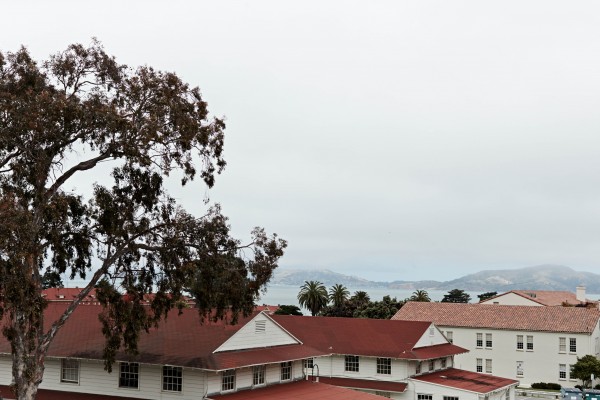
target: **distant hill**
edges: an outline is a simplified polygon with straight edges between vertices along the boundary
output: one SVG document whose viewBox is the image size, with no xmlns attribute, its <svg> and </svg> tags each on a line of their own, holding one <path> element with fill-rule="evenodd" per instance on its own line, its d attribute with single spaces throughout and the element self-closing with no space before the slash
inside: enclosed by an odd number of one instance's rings
<svg viewBox="0 0 600 400">
<path fill-rule="evenodd" d="M 600 274 L 576 271 L 569 267 L 556 265 L 540 265 L 538 266 L 506 270 L 489 270 L 467 275 L 453 280 L 442 282 L 429 280 L 425 281 L 409 281 L 377 282 L 353 276 L 341 274 L 328 270 L 293 270 L 277 269 L 270 284 L 278 284 L 300 286 L 306 281 L 317 280 L 328 286 L 338 283 L 355 288 L 359 287 L 370 288 L 375 287 L 412 290 L 420 289 L 439 290 L 450 290 L 456 288 L 469 291 L 492 291 L 503 292 L 515 289 L 546 290 L 565 290 L 574 292 L 577 286 L 583 284 L 588 293 L 600 294 Z"/>
</svg>

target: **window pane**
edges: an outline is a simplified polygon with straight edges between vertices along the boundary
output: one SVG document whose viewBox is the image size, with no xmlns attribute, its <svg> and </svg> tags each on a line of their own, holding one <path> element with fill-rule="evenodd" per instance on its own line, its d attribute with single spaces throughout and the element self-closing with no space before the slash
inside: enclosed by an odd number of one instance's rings
<svg viewBox="0 0 600 400">
<path fill-rule="evenodd" d="M 126 388 L 139 388 L 139 363 L 130 363 L 124 362 L 120 364 L 119 387 Z"/>
<path fill-rule="evenodd" d="M 167 366 L 163 366 L 163 391 L 171 391 L 182 392 L 182 367 Z"/>
<path fill-rule="evenodd" d="M 528 334 L 527 339 L 527 350 L 533 350 L 533 336 L 529 336 Z"/>
<path fill-rule="evenodd" d="M 560 337 L 559 340 L 559 352 L 566 352 L 566 338 L 564 337 Z"/>
<path fill-rule="evenodd" d="M 359 372 L 359 356 L 347 355 L 345 357 L 345 371 L 352 372 Z"/>
<path fill-rule="evenodd" d="M 523 350 L 524 348 L 523 335 L 517 335 L 517 349 L 519 350 Z"/>
<path fill-rule="evenodd" d="M 70 359 L 61 359 L 61 382 L 72 383 L 79 383 L 79 361 Z"/>
<path fill-rule="evenodd" d="M 576 338 L 570 338 L 569 341 L 569 352 L 574 353 L 578 352 L 577 351 Z"/>
<path fill-rule="evenodd" d="M 281 380 L 289 380 L 291 379 L 292 367 L 292 363 L 290 362 L 282 362 L 281 365 Z"/>
<path fill-rule="evenodd" d="M 235 370 L 227 370 L 222 373 L 222 391 L 227 391 L 236 389 L 235 388 Z"/>
<path fill-rule="evenodd" d="M 486 348 L 492 348 L 492 334 L 486 334 Z"/>
<path fill-rule="evenodd" d="M 258 366 L 254 366 L 253 369 L 253 385 L 262 385 L 265 383 L 266 367 L 265 365 L 262 365 Z"/>
<path fill-rule="evenodd" d="M 387 375 L 391 374 L 391 359 L 389 358 L 378 358 L 377 361 L 377 373 L 380 374 L 387 374 Z"/>
</svg>

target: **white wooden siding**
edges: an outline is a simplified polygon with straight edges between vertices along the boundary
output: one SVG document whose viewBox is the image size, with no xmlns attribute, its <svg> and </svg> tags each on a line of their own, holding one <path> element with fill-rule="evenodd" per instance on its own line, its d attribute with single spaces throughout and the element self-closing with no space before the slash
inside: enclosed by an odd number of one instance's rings
<svg viewBox="0 0 600 400">
<path fill-rule="evenodd" d="M 493 305 L 496 303 L 499 305 L 514 305 L 537 306 L 543 306 L 543 305 L 533 300 L 511 292 L 509 292 L 498 296 L 492 299 L 485 300 L 480 304 Z"/>
<path fill-rule="evenodd" d="M 255 348 L 260 348 L 268 346 L 274 346 L 300 343 L 268 317 L 261 313 L 251 320 L 214 351 L 216 352 Z M 264 331 L 256 332 L 256 322 L 263 323 L 265 327 Z"/>
<path fill-rule="evenodd" d="M 422 337 L 418 340 L 414 347 L 415 348 L 425 347 L 434 345 L 445 344 L 449 342 L 439 329 L 432 323 L 429 328 L 425 332 Z M 430 330 L 433 330 L 433 334 L 430 334 Z"/>
</svg>

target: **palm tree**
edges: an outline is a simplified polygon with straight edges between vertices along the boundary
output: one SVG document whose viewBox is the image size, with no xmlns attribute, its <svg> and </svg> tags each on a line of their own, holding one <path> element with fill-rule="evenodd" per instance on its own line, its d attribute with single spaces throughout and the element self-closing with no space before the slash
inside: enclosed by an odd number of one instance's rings
<svg viewBox="0 0 600 400">
<path fill-rule="evenodd" d="M 431 302 L 431 300 L 426 290 L 416 290 L 412 295 L 409 300 L 411 301 L 420 302 Z"/>
<path fill-rule="evenodd" d="M 300 291 L 297 297 L 300 305 L 301 306 L 309 310 L 313 316 L 317 315 L 321 309 L 327 305 L 328 301 L 328 296 L 326 287 L 320 281 L 305 281 L 305 283 L 301 286 Z"/>
<path fill-rule="evenodd" d="M 365 291 L 356 291 L 350 300 L 354 302 L 359 307 L 367 304 L 370 302 L 370 298 L 369 294 Z"/>
<path fill-rule="evenodd" d="M 329 298 L 333 303 L 334 307 L 341 307 L 344 303 L 344 302 L 348 300 L 350 293 L 346 287 L 340 284 L 335 284 L 330 288 L 329 293 Z"/>
</svg>

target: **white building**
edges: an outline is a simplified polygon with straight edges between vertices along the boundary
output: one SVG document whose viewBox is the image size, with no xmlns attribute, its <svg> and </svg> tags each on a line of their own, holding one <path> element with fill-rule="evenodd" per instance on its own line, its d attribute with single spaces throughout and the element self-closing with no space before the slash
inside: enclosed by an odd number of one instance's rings
<svg viewBox="0 0 600 400">
<path fill-rule="evenodd" d="M 598 307 L 598 302 L 593 300 L 586 299 L 585 287 L 578 286 L 575 293 L 567 291 L 531 290 L 512 290 L 487 299 L 480 302 L 480 304 L 509 305 L 544 306 L 579 306 L 583 305 L 594 306 Z"/>
<path fill-rule="evenodd" d="M 456 345 L 469 349 L 470 352 L 455 356 L 455 365 L 459 368 L 472 371 L 492 374 L 519 380 L 524 387 L 537 382 L 554 382 L 566 387 L 582 383 L 570 378 L 570 366 L 576 363 L 577 358 L 589 354 L 600 357 L 600 310 L 580 307 L 541 307 L 474 304 L 407 302 L 392 319 L 398 320 L 431 321 L 445 333 L 446 337 Z"/>
<path fill-rule="evenodd" d="M 196 309 L 184 309 L 181 316 L 175 312 L 158 328 L 142 335 L 138 346 L 139 356 L 119 354 L 110 374 L 103 369 L 102 354 L 104 343 L 98 319 L 101 306 L 89 304 L 78 307 L 51 345 L 38 400 L 57 399 L 67 393 L 72 400 L 153 399 L 185 400 L 190 399 L 283 399 L 306 393 L 320 399 L 368 400 L 384 397 L 415 400 L 475 400 L 485 396 L 491 400 L 514 399 L 514 391 L 517 381 L 479 373 L 475 374 L 455 368 L 454 356 L 466 350 L 449 342 L 433 323 L 423 322 L 313 317 L 277 316 L 258 312 L 234 325 L 223 322 L 201 324 Z M 11 381 L 10 345 L 3 338 L 0 342 L 0 396 L 11 398 L 8 386 Z M 66 304 L 50 302 L 47 310 L 48 316 L 59 314 Z"/>
</svg>

